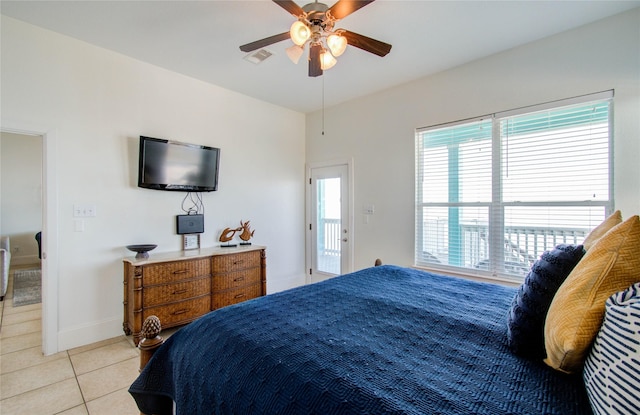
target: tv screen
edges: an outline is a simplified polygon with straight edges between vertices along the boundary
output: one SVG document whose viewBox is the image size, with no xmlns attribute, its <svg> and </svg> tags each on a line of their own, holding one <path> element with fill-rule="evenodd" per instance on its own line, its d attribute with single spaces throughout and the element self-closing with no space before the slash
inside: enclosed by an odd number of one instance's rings
<svg viewBox="0 0 640 415">
<path fill-rule="evenodd" d="M 138 182 L 138 187 L 160 190 L 172 191 L 205 192 L 217 190 L 220 149 L 206 146 L 183 143 L 169 140 L 140 136 L 140 144 Z"/>
</svg>

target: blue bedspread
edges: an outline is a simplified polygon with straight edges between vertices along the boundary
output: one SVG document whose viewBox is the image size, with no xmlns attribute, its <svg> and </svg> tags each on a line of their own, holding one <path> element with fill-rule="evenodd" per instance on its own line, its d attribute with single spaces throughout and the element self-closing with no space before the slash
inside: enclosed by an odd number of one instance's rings
<svg viewBox="0 0 640 415">
<path fill-rule="evenodd" d="M 392 266 L 381 266 L 338 277 L 331 280 L 270 295 L 212 312 L 175 333 L 158 351 L 129 390 L 143 413 L 170 414 L 173 400 L 178 414 L 489 414 L 591 414 L 582 378 L 555 372 L 540 361 L 529 361 L 513 355 L 506 346 L 506 314 L 515 291 L 511 288 L 448 277 Z"/>
</svg>

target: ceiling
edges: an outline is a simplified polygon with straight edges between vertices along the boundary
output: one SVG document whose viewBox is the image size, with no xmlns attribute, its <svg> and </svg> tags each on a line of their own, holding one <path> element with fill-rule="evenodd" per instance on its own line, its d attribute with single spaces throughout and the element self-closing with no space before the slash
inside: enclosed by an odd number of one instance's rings
<svg viewBox="0 0 640 415">
<path fill-rule="evenodd" d="M 300 112 L 306 113 L 401 84 L 564 31 L 640 6 L 640 1 L 423 1 L 377 0 L 338 22 L 335 28 L 344 28 L 392 44 L 391 53 L 382 58 L 352 47 L 339 57 L 337 65 L 316 79 L 308 77 L 305 59 L 296 65 L 286 57 L 285 50 L 293 42 L 286 40 L 265 48 L 274 55 L 257 65 L 244 59 L 246 54 L 239 50 L 240 45 L 287 31 L 294 18 L 283 9 L 269 0 L 247 1 L 152 1 L 65 1 L 1 0 L 0 8 L 2 14 L 73 37 L 170 70 Z M 308 1 L 296 1 L 301 7 Z M 329 0 L 326 5 L 331 6 L 335 1 Z"/>
</svg>

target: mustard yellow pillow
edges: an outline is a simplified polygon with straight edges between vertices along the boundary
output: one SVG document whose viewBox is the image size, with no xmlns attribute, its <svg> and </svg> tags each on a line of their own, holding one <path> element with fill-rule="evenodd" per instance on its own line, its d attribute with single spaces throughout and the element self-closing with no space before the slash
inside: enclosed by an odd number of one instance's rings
<svg viewBox="0 0 640 415">
<path fill-rule="evenodd" d="M 640 282 L 640 217 L 636 215 L 611 229 L 595 243 L 573 270 L 554 296 L 545 321 L 545 348 L 547 356 L 545 363 L 557 370 L 569 373 L 580 370 L 592 343 L 600 328 L 605 312 L 605 302 L 612 294 L 625 289 L 635 282 Z"/>
<path fill-rule="evenodd" d="M 592 247 L 595 242 L 603 236 L 611 229 L 618 224 L 622 223 L 622 218 L 621 211 L 617 210 L 589 233 L 585 238 L 583 245 L 584 249 L 588 250 Z"/>
</svg>

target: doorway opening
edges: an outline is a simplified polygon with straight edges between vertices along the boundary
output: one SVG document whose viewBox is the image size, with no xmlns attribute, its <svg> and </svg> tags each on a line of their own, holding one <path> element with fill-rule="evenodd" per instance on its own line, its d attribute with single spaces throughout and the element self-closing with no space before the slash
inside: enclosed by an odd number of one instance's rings
<svg viewBox="0 0 640 415">
<path fill-rule="evenodd" d="M 41 202 L 40 216 L 41 220 L 39 248 L 40 264 L 42 279 L 41 293 L 42 321 L 42 351 L 46 356 L 58 352 L 58 262 L 57 229 L 58 225 L 57 210 L 57 188 L 55 156 L 56 138 L 55 131 L 49 131 L 19 124 L 3 123 L 0 133 L 27 138 L 32 142 L 39 143 L 41 154 L 41 189 L 38 195 L 31 195 L 40 198 Z M 33 236 L 35 242 L 35 232 Z"/>
<path fill-rule="evenodd" d="M 307 283 L 321 281 L 353 270 L 353 233 L 352 226 L 353 220 L 352 183 L 352 165 L 350 161 L 342 162 L 315 164 L 308 167 L 307 214 L 307 270 Z"/>
</svg>

